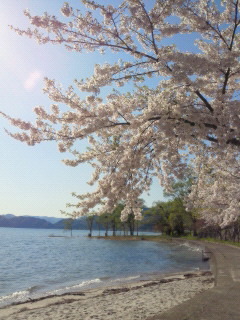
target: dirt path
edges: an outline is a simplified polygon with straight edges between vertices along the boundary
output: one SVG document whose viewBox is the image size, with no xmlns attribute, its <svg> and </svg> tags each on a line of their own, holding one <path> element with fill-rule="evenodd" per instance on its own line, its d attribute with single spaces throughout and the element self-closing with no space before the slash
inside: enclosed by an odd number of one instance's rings
<svg viewBox="0 0 240 320">
<path fill-rule="evenodd" d="M 149 320 L 240 320 L 240 248 L 219 244 L 207 244 L 206 250 L 211 252 L 212 270 L 215 276 L 215 287 L 197 295 L 193 298 L 181 304 L 162 314 L 146 319 Z"/>
</svg>

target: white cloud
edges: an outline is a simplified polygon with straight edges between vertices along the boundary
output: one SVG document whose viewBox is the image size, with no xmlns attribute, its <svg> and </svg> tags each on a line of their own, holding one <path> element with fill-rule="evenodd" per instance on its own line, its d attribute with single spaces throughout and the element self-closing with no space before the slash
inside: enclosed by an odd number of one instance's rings
<svg viewBox="0 0 240 320">
<path fill-rule="evenodd" d="M 36 71 L 30 73 L 24 83 L 24 88 L 29 91 L 33 89 L 37 84 L 38 82 L 42 77 L 42 73 L 40 71 L 36 70 Z"/>
</svg>

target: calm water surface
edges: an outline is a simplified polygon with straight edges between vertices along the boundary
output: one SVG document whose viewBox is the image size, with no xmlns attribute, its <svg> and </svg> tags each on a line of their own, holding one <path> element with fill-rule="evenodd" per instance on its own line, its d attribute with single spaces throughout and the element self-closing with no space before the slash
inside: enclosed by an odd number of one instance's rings
<svg viewBox="0 0 240 320">
<path fill-rule="evenodd" d="M 142 241 L 115 241 L 86 238 L 88 231 L 73 231 L 73 237 L 68 237 L 70 233 L 59 230 L 0 228 L 0 306 L 42 296 L 82 290 L 87 288 L 111 284 L 138 279 L 148 278 L 156 273 L 163 273 L 197 269 L 205 269 L 209 267 L 207 263 L 201 261 L 201 249 L 172 243 L 162 243 Z M 59 235 L 63 237 L 49 237 L 50 234 Z"/>
</svg>

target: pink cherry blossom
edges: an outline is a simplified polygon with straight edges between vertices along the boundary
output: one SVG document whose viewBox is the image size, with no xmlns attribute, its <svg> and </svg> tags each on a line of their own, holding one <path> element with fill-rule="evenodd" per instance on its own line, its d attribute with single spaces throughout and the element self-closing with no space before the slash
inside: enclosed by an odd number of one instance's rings
<svg viewBox="0 0 240 320">
<path fill-rule="evenodd" d="M 47 140 L 54 140 L 58 142 L 60 152 L 70 151 L 74 157 L 63 161 L 68 165 L 76 166 L 84 162 L 90 163 L 95 171 L 89 184 L 97 184 L 95 192 L 82 195 L 75 195 L 78 201 L 74 215 L 84 215 L 98 207 L 98 213 L 111 211 L 119 201 L 124 201 L 126 205 L 122 213 L 122 219 L 126 220 L 128 215 L 133 212 L 137 220 L 141 215 L 137 202 L 143 191 L 149 190 L 153 178 L 158 177 L 159 183 L 169 190 L 173 181 L 189 173 L 189 167 L 196 178 L 190 194 L 186 199 L 187 208 L 197 208 L 208 223 L 216 223 L 222 226 L 230 224 L 240 216 L 240 194 L 239 190 L 240 168 L 239 158 L 240 138 L 240 106 L 239 97 L 240 83 L 239 79 L 240 71 L 239 59 L 240 49 L 240 2 L 236 0 L 218 1 L 156 0 L 151 7 L 147 1 L 139 0 L 125 0 L 117 7 L 99 4 L 95 1 L 83 0 L 82 2 L 88 9 L 85 14 L 73 9 L 65 2 L 61 10 L 65 22 L 46 13 L 42 16 L 33 16 L 29 11 L 25 12 L 33 29 L 23 30 L 11 27 L 20 34 L 34 38 L 40 43 L 51 43 L 65 45 L 68 50 L 83 52 L 113 50 L 111 52 L 128 54 L 129 60 L 119 60 L 112 64 L 96 65 L 92 76 L 84 80 L 77 80 L 74 85 L 79 89 L 91 93 L 86 99 L 81 99 L 72 85 L 65 92 L 54 80 L 46 79 L 44 91 L 54 102 L 50 112 L 42 107 L 35 107 L 36 123 L 32 124 L 6 116 L 12 124 L 25 132 L 10 135 L 31 145 Z M 198 49 L 192 52 L 181 51 L 176 45 L 166 45 L 166 40 L 176 37 L 184 37 L 191 34 L 196 35 L 196 39 L 192 44 Z M 100 98 L 101 88 L 110 85 L 127 87 L 130 80 L 139 85 L 133 92 L 124 94 L 114 91 L 105 98 Z M 88 138 L 89 147 L 86 151 L 77 149 L 76 142 Z M 150 77 L 155 78 L 159 81 L 154 88 L 140 85 Z M 69 111 L 61 111 L 59 105 L 63 103 L 69 107 Z"/>
</svg>

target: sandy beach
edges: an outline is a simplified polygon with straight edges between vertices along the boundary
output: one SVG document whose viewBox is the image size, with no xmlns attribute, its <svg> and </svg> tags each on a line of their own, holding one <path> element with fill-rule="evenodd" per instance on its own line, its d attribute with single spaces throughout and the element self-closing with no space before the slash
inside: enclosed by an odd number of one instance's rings
<svg viewBox="0 0 240 320">
<path fill-rule="evenodd" d="M 193 297 L 197 294 L 214 287 L 214 279 L 211 271 L 198 271 L 196 272 L 187 272 L 179 274 L 173 274 L 162 278 L 159 276 L 152 280 L 147 280 L 122 284 L 120 286 L 91 289 L 72 294 L 67 294 L 60 296 L 54 296 L 10 306 L 0 309 L 0 320 L 45 320 L 73 320 L 77 319 L 86 320 L 90 319 L 103 320 L 122 319 L 127 320 L 144 319 L 166 311 Z"/>
</svg>

